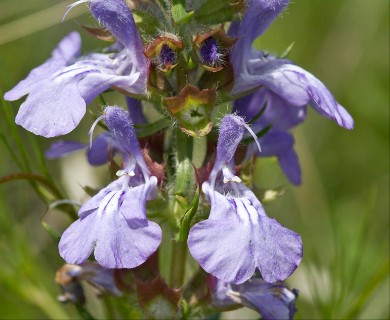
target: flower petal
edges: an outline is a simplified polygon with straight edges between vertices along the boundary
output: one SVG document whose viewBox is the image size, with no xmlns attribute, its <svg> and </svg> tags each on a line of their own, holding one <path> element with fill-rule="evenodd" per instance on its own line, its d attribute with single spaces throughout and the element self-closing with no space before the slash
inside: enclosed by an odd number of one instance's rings
<svg viewBox="0 0 390 320">
<path fill-rule="evenodd" d="M 77 82 L 73 77 L 66 77 L 51 79 L 40 83 L 40 89 L 32 91 L 25 102 L 21 106 L 15 120 L 17 124 L 34 133 L 45 137 L 53 137 L 66 134 L 73 130 L 79 123 L 85 114 L 86 108 L 85 101 L 81 98 L 77 87 Z"/>
<path fill-rule="evenodd" d="M 120 212 L 125 218 L 129 220 L 134 219 L 142 220 L 146 219 L 146 201 L 151 200 L 148 196 L 152 194 L 157 184 L 157 178 L 153 176 L 144 183 L 138 186 L 130 188 L 127 190 L 120 208 Z"/>
<path fill-rule="evenodd" d="M 135 124 L 143 124 L 147 123 L 147 121 L 143 113 L 141 101 L 130 97 L 126 96 L 126 101 L 131 120 Z"/>
<path fill-rule="evenodd" d="M 4 98 L 6 100 L 13 101 L 18 99 L 32 91 L 33 89 L 38 87 L 48 77 L 65 66 L 74 58 L 79 55 L 81 44 L 81 40 L 80 35 L 76 32 L 72 32 L 63 38 L 54 50 L 51 57 L 46 62 L 32 70 L 26 78 L 18 83 L 16 86 L 9 91 L 5 93 Z"/>
<path fill-rule="evenodd" d="M 146 164 L 141 151 L 138 140 L 128 113 L 120 107 L 107 107 L 104 112 L 105 116 L 105 120 L 107 125 L 109 129 L 112 134 L 113 138 L 116 142 L 126 152 L 132 155 L 135 159 L 138 165 L 142 168 L 143 172 L 148 173 L 149 171 Z"/>
<path fill-rule="evenodd" d="M 111 137 L 110 133 L 106 132 L 99 135 L 93 140 L 91 148 L 87 151 L 87 155 L 88 161 L 91 165 L 96 166 L 102 165 L 108 162 L 109 156 L 113 157 L 117 151 L 115 148 L 113 143 L 111 143 Z"/>
<path fill-rule="evenodd" d="M 296 233 L 280 225 L 276 220 L 263 216 L 258 216 L 259 221 L 255 228 L 255 232 L 259 245 L 258 250 L 256 253 L 256 263 L 265 281 L 270 282 L 282 281 L 292 274 L 300 263 L 303 254 L 301 237 Z"/>
<path fill-rule="evenodd" d="M 134 268 L 145 262 L 149 256 L 153 254 L 157 249 L 161 241 L 162 233 L 160 228 L 156 223 L 146 220 L 142 221 L 136 220 L 125 220 L 122 215 L 118 215 L 117 218 L 105 219 L 104 227 L 101 230 L 95 249 L 95 258 L 101 265 L 107 268 Z"/>
<path fill-rule="evenodd" d="M 127 219 L 117 211 L 121 193 L 117 192 L 110 200 L 107 204 L 101 217 L 102 221 L 102 225 L 100 229 L 95 249 L 95 257 L 99 264 L 107 268 L 134 268 L 146 261 L 147 258 L 156 251 L 161 241 L 162 232 L 160 228 L 157 224 L 146 219 L 138 219 L 138 216 L 133 219 Z M 127 192 L 126 196 L 134 199 L 132 192 Z M 129 212 L 128 216 L 133 215 Z"/>
<path fill-rule="evenodd" d="M 70 154 L 87 148 L 87 146 L 88 145 L 73 141 L 67 141 L 61 140 L 53 143 L 50 147 L 45 153 L 45 157 L 48 159 L 55 159 L 59 158 L 64 157 Z"/>
<path fill-rule="evenodd" d="M 244 16 L 241 21 L 233 21 L 229 29 L 228 34 L 230 37 L 239 38 L 231 50 L 231 60 L 235 74 L 238 74 L 244 70 L 241 69 L 246 68 L 246 62 L 250 56 L 254 40 L 262 34 L 279 14 L 281 13 L 288 4 L 290 0 L 252 0 Z"/>
<path fill-rule="evenodd" d="M 210 176 L 214 176 L 227 164 L 233 159 L 235 152 L 239 144 L 243 137 L 244 131 L 244 122 L 242 118 L 234 115 L 225 115 L 221 122 L 219 138 L 218 139 L 216 160 L 212 171 Z"/>
<path fill-rule="evenodd" d="M 192 255 L 205 271 L 224 281 L 239 284 L 244 282 L 252 276 L 257 266 L 260 270 L 263 277 L 267 282 L 273 282 L 284 279 L 291 275 L 298 265 L 302 257 L 302 243 L 299 235 L 292 231 L 282 226 L 275 220 L 267 217 L 261 204 L 254 196 L 247 198 L 247 194 L 243 194 L 242 198 L 229 198 L 215 191 L 211 193 L 206 186 L 211 203 L 211 211 L 209 219 L 196 224 L 190 230 L 188 240 L 188 246 Z M 241 190 L 251 192 L 248 188 L 241 184 Z"/>
<path fill-rule="evenodd" d="M 301 168 L 299 163 L 299 159 L 297 154 L 293 148 L 290 148 L 279 154 L 278 157 L 279 164 L 281 167 L 284 173 L 287 177 L 293 184 L 297 185 L 301 184 L 302 180 Z"/>
<path fill-rule="evenodd" d="M 124 0 L 91 0 L 90 5 L 90 11 L 95 18 L 105 27 L 128 49 L 128 53 L 134 63 L 141 69 L 146 70 L 147 60 L 143 53 L 144 47 L 131 12 L 129 7 Z"/>
<path fill-rule="evenodd" d="M 91 213 L 72 223 L 64 232 L 59 243 L 59 251 L 61 256 L 67 263 L 74 264 L 81 264 L 90 256 L 93 250 L 99 229 L 102 227 L 97 219 L 95 214 Z"/>
<path fill-rule="evenodd" d="M 236 112 L 247 120 L 249 120 L 258 115 L 261 110 L 265 107 L 265 109 L 262 114 L 252 125 L 252 129 L 256 132 L 258 132 L 266 127 L 266 126 L 271 125 L 271 130 L 285 131 L 290 129 L 303 122 L 306 117 L 306 106 L 294 106 L 271 91 L 270 91 L 265 88 L 261 88 L 255 92 L 255 93 L 235 101 L 233 111 Z"/>
<path fill-rule="evenodd" d="M 80 209 L 79 210 L 78 214 L 80 218 L 83 218 L 99 207 L 107 195 L 112 192 L 121 190 L 121 189 L 127 178 L 126 176 L 123 176 L 112 182 L 106 187 L 101 190 L 95 195 L 82 205 Z"/>
<path fill-rule="evenodd" d="M 244 73 L 240 75 L 241 79 L 240 86 L 245 85 L 248 89 L 256 86 L 263 85 L 276 94 L 294 106 L 301 107 L 309 103 L 314 109 L 322 115 L 337 122 L 341 126 L 347 129 L 352 129 L 354 124 L 352 117 L 349 114 L 341 105 L 339 105 L 333 96 L 321 81 L 320 81 L 311 74 L 300 67 L 287 63 L 278 64 L 277 61 L 269 61 L 268 63 L 258 62 L 263 65 L 259 71 L 255 74 Z M 233 91 L 238 89 L 237 86 Z"/>
<path fill-rule="evenodd" d="M 188 242 L 189 249 L 192 255 L 205 271 L 226 282 L 242 283 L 252 276 L 256 267 L 256 261 L 254 255 L 252 240 L 252 234 L 250 224 L 241 223 L 237 218 L 226 216 L 225 220 L 205 220 L 193 226 L 189 233 Z"/>
<path fill-rule="evenodd" d="M 294 144 L 294 140 L 293 136 L 289 133 L 285 131 L 271 131 L 259 140 L 261 144 L 262 148 L 262 152 L 257 152 L 257 156 L 262 156 L 266 157 L 273 156 L 278 156 L 287 150 L 293 148 Z"/>
</svg>

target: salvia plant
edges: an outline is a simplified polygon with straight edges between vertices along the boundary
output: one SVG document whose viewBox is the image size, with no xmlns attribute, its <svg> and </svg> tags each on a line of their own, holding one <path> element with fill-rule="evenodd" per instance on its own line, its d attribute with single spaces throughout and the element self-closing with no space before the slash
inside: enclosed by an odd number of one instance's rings
<svg viewBox="0 0 390 320">
<path fill-rule="evenodd" d="M 301 170 L 290 130 L 305 120 L 307 105 L 344 128 L 353 129 L 353 119 L 318 79 L 286 58 L 287 52 L 279 57 L 254 49 L 253 43 L 288 5 L 287 0 L 80 0 L 70 6 L 86 5 L 100 27 L 81 25 L 90 35 L 108 43 L 103 50 L 80 55 L 81 41 L 79 33 L 73 31 L 60 41 L 48 60 L 31 71 L 28 76 L 4 95 L 4 100 L 13 101 L 27 96 L 17 114 L 15 122 L 32 133 L 48 138 L 65 135 L 76 128 L 86 113 L 87 106 L 98 97 L 104 104 L 101 114 L 95 114 L 89 137 L 81 137 L 82 142 L 60 140 L 53 143 L 45 155 L 50 159 L 60 158 L 77 151 L 86 150 L 87 159 L 92 167 L 107 164 L 112 181 L 100 190 L 84 188 L 91 198 L 80 206 L 63 196 L 56 184 L 38 175 L 25 175 L 43 199 L 67 213 L 74 220 L 60 236 L 45 222 L 45 227 L 58 242 L 59 253 L 66 263 L 56 274 L 56 280 L 62 287 L 61 301 L 73 303 L 85 319 L 93 316 L 84 306 L 83 280 L 93 285 L 106 304 L 113 318 L 191 319 L 196 318 L 217 319 L 222 311 L 246 306 L 255 310 L 265 319 L 292 319 L 296 310 L 295 306 L 298 290 L 288 288 L 284 282 L 298 267 L 304 254 L 300 235 L 267 215 L 261 202 L 275 197 L 275 193 L 252 191 L 253 164 L 258 157 L 276 157 L 283 172 L 293 185 L 301 184 Z M 106 105 L 103 93 L 113 91 L 126 97 L 127 106 Z M 43 192 L 38 183 L 43 184 L 50 192 Z"/>
</svg>

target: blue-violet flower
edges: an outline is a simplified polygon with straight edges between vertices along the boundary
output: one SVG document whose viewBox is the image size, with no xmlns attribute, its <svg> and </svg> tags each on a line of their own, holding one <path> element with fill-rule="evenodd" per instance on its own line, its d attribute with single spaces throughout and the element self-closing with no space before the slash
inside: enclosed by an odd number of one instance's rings
<svg viewBox="0 0 390 320">
<path fill-rule="evenodd" d="M 155 197 L 156 191 L 157 178 L 150 175 L 149 171 L 144 159 L 127 112 L 118 107 L 107 107 L 104 112 L 104 118 L 113 140 L 116 144 L 116 149 L 121 151 L 124 161 L 124 168 L 118 172 L 119 178 L 110 184 L 89 200 L 81 207 L 78 213 L 80 218 L 76 221 L 63 233 L 59 245 L 60 254 L 67 263 L 79 264 L 85 261 L 94 250 L 95 258 L 100 265 L 106 268 L 133 268 L 143 263 L 151 254 L 155 252 L 161 241 L 161 230 L 159 226 L 146 218 L 146 201 Z"/>
<path fill-rule="evenodd" d="M 244 134 L 245 123 L 242 118 L 234 115 L 227 115 L 222 119 L 217 147 L 217 154 L 215 163 L 208 180 L 202 184 L 202 190 L 211 204 L 211 211 L 208 219 L 194 225 L 189 232 L 188 244 L 191 254 L 204 270 L 221 280 L 238 284 L 243 283 L 251 277 L 258 267 L 265 281 L 272 282 L 283 280 L 292 274 L 302 259 L 302 244 L 300 236 L 294 232 L 280 225 L 276 220 L 268 218 L 260 202 L 249 188 L 244 185 L 234 171 L 234 154 Z"/>
<path fill-rule="evenodd" d="M 120 90 L 136 94 L 142 94 L 146 92 L 147 72 L 147 60 L 143 54 L 143 44 L 136 27 L 131 11 L 123 0 L 88 0 L 89 8 L 92 15 L 117 38 L 117 52 L 113 54 L 92 54 L 76 59 L 80 48 L 80 36 L 73 32 L 63 39 L 53 52 L 51 58 L 42 65 L 32 70 L 28 76 L 12 89 L 5 94 L 5 100 L 17 100 L 28 93 L 26 101 L 22 104 L 16 117 L 16 123 L 35 134 L 47 137 L 51 137 L 67 134 L 77 126 L 86 112 L 86 105 L 102 92 L 113 86 L 118 87 Z"/>
</svg>

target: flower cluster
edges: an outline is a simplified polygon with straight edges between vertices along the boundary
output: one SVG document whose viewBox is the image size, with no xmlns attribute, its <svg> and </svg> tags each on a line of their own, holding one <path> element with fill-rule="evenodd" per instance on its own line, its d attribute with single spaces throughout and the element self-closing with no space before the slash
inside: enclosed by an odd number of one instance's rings
<svg viewBox="0 0 390 320">
<path fill-rule="evenodd" d="M 108 89 L 113 89 L 126 96 L 128 112 L 117 106 L 106 106 L 92 127 L 102 120 L 106 131 L 95 138 L 90 144 L 63 140 L 55 142 L 45 155 L 51 159 L 62 157 L 76 151 L 87 149 L 88 162 L 93 166 L 120 160 L 116 179 L 100 190 L 80 207 L 77 219 L 64 232 L 59 243 L 59 253 L 67 263 L 81 265 L 92 255 L 100 266 L 110 269 L 131 269 L 142 266 L 159 248 L 163 232 L 157 222 L 169 222 L 174 250 L 188 246 L 189 252 L 212 281 L 211 294 L 213 306 L 244 305 L 254 308 L 266 319 L 290 319 L 295 311 L 295 293 L 288 290 L 281 282 L 290 276 L 299 265 L 303 254 L 301 237 L 268 216 L 257 196 L 240 177 L 240 170 L 255 157 L 275 156 L 288 179 L 294 184 L 301 184 L 301 170 L 290 130 L 305 120 L 307 105 L 346 129 L 353 129 L 353 119 L 316 77 L 284 58 L 279 58 L 254 48 L 253 43 L 288 5 L 289 0 L 213 1 L 177 1 L 170 8 L 165 1 L 81 0 L 69 7 L 86 3 L 92 16 L 98 21 L 103 29 L 84 28 L 100 39 L 115 39 L 114 44 L 100 52 L 80 55 L 81 39 L 77 32 L 70 33 L 55 48 L 50 58 L 4 95 L 6 100 L 16 100 L 27 95 L 14 121 L 29 131 L 47 138 L 65 135 L 76 128 L 86 113 L 86 106 Z M 178 257 L 173 253 L 172 273 L 184 274 L 186 248 Z M 231 102 L 232 110 L 220 118 L 216 106 Z M 158 120 L 152 120 L 143 102 L 153 106 L 159 113 Z M 207 151 L 194 170 L 193 156 L 201 153 L 200 142 Z M 182 279 L 171 283 L 171 287 L 183 287 Z M 244 151 L 245 157 L 235 156 L 238 148 Z M 258 269 L 261 276 L 254 276 Z M 156 207 L 156 203 L 166 203 Z"/>
</svg>

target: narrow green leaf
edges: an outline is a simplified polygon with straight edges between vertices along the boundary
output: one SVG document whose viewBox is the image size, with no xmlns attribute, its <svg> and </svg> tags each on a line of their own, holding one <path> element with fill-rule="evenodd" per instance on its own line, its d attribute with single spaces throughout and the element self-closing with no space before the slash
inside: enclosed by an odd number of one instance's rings
<svg viewBox="0 0 390 320">
<path fill-rule="evenodd" d="M 7 122 L 9 126 L 11 135 L 15 141 L 20 153 L 22 159 L 23 167 L 24 168 L 19 168 L 24 171 L 31 172 L 31 168 L 29 162 L 28 152 L 26 151 L 25 146 L 20 136 L 15 123 L 14 120 L 14 115 L 12 105 L 4 100 L 2 91 L 0 88 L 0 97 L 1 103 L 5 116 Z"/>
<path fill-rule="evenodd" d="M 95 196 L 100 190 L 101 189 L 97 189 L 86 185 L 87 186 L 81 186 L 84 191 L 91 197 Z"/>
<path fill-rule="evenodd" d="M 43 227 L 49 234 L 53 239 L 55 241 L 58 243 L 59 243 L 61 236 L 61 234 L 56 230 L 49 225 L 49 224 L 42 220 L 41 223 Z"/>
<path fill-rule="evenodd" d="M 3 143 L 3 144 L 8 151 L 15 162 L 20 169 L 22 169 L 22 165 L 15 152 L 7 140 L 5 136 L 0 131 L 0 139 Z"/>
<path fill-rule="evenodd" d="M 390 261 L 388 258 L 376 273 L 368 282 L 366 286 L 362 291 L 355 301 L 355 302 L 351 304 L 351 308 L 349 310 L 341 319 L 356 319 L 368 301 L 368 300 L 372 295 L 377 287 L 384 282 L 384 281 L 389 275 L 389 271 Z"/>
<path fill-rule="evenodd" d="M 283 59 L 284 58 L 288 57 L 288 56 L 292 50 L 295 44 L 295 41 L 293 41 L 283 52 L 280 56 L 279 58 Z"/>
<path fill-rule="evenodd" d="M 199 187 L 197 187 L 194 197 L 188 210 L 184 215 L 181 221 L 181 225 L 179 235 L 179 241 L 185 242 L 187 240 L 189 231 L 190 230 L 191 222 L 198 208 L 200 192 L 199 194 Z"/>
</svg>

